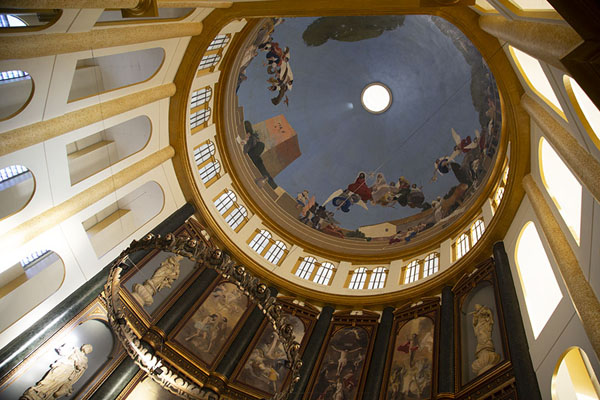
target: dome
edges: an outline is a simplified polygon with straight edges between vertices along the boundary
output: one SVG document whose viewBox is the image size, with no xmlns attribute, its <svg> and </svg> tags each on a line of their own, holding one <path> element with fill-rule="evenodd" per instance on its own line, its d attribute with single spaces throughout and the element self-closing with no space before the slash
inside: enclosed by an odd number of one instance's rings
<svg viewBox="0 0 600 400">
<path fill-rule="evenodd" d="M 235 128 L 224 132 L 233 171 L 256 210 L 279 229 L 318 248 L 343 254 L 378 253 L 397 253 L 416 244 L 439 239 L 445 230 L 471 209 L 485 190 L 497 158 L 502 122 L 499 94 L 493 74 L 477 49 L 463 33 L 443 18 L 426 15 L 263 19 L 247 35 L 232 66 L 225 95 L 225 119 L 234 120 Z M 361 93 L 373 82 L 383 82 L 393 99 L 384 111 L 373 113 L 362 107 Z"/>
</svg>

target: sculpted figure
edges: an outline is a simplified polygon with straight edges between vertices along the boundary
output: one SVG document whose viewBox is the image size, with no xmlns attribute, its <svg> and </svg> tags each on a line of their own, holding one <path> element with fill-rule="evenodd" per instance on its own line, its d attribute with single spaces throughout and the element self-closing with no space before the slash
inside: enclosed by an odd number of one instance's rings
<svg viewBox="0 0 600 400">
<path fill-rule="evenodd" d="M 179 255 L 173 255 L 162 262 L 159 268 L 154 272 L 153 276 L 142 284 L 135 284 L 133 287 L 133 297 L 143 306 L 148 306 L 153 304 L 153 296 L 159 291 L 166 287 L 170 288 L 172 283 L 179 277 L 180 269 L 179 262 L 183 257 Z"/>
<path fill-rule="evenodd" d="M 472 369 L 476 374 L 478 376 L 492 367 L 500 361 L 500 355 L 495 352 L 495 347 L 492 338 L 492 331 L 494 322 L 492 312 L 490 308 L 476 303 L 473 315 L 473 327 L 475 335 L 477 339 L 477 345 L 475 353 L 476 359 L 472 364 Z"/>
<path fill-rule="evenodd" d="M 80 349 L 74 348 L 70 348 L 67 350 L 60 348 L 55 350 L 62 356 L 58 360 L 51 365 L 50 369 L 43 378 L 34 386 L 26 390 L 19 400 L 38 400 L 55 399 L 72 394 L 73 390 L 73 386 L 81 377 L 85 372 L 88 366 L 88 360 L 86 355 L 92 352 L 93 348 L 91 344 L 83 344 Z"/>
</svg>

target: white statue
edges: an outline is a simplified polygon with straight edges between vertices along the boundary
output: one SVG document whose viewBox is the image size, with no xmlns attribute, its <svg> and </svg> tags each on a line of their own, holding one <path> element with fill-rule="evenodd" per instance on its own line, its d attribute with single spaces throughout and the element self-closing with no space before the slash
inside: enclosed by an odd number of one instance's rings
<svg viewBox="0 0 600 400">
<path fill-rule="evenodd" d="M 490 308 L 476 303 L 473 313 L 473 327 L 475 335 L 477 339 L 477 345 L 475 353 L 476 358 L 472 365 L 472 370 L 478 376 L 488 370 L 500 361 L 500 355 L 495 352 L 495 347 L 492 338 L 492 331 L 494 322 L 492 312 Z"/>
<path fill-rule="evenodd" d="M 85 372 L 88 366 L 88 360 L 86 355 L 91 353 L 93 349 L 92 344 L 84 344 L 79 349 L 72 347 L 66 350 L 62 347 L 55 350 L 62 356 L 51 365 L 50 369 L 42 379 L 34 386 L 27 389 L 19 400 L 40 400 L 55 399 L 72 394 L 73 390 L 73 386 L 82 376 Z"/>
<path fill-rule="evenodd" d="M 179 261 L 184 257 L 178 255 L 173 255 L 162 262 L 159 268 L 157 268 L 151 278 L 147 280 L 142 284 L 133 284 L 133 297 L 143 306 L 148 306 L 153 304 L 153 296 L 159 291 L 166 287 L 170 288 L 172 283 L 179 277 L 180 269 Z"/>
</svg>

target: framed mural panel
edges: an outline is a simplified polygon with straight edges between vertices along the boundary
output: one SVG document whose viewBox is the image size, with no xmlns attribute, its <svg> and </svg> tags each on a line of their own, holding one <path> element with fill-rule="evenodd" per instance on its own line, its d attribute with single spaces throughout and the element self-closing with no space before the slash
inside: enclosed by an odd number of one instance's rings
<svg viewBox="0 0 600 400">
<path fill-rule="evenodd" d="M 121 292 L 123 298 L 136 315 L 137 319 L 147 328 L 158 321 L 204 269 L 205 268 L 186 258 L 171 253 L 154 250 L 147 255 L 134 267 L 123 276 L 122 285 L 127 289 Z M 198 231 L 197 227 L 187 222 L 174 232 L 176 237 L 186 236 L 207 242 L 205 238 Z"/>
<path fill-rule="evenodd" d="M 124 349 L 116 341 L 108 324 L 106 310 L 103 300 L 96 298 L 83 310 L 0 381 L 0 399 L 15 399 L 20 398 L 31 399 L 44 397 L 55 398 L 68 395 L 70 399 L 82 400 L 90 397 L 126 356 Z"/>
<path fill-rule="evenodd" d="M 334 314 L 327 336 L 315 368 L 312 373 L 305 398 L 311 400 L 334 399 L 338 398 L 351 400 L 361 398 L 372 352 L 379 318 L 379 314 L 367 311 L 354 312 L 350 311 L 345 311 Z"/>
<path fill-rule="evenodd" d="M 206 291 L 182 319 L 169 336 L 169 345 L 173 350 L 189 360 L 195 365 L 206 372 L 213 369 L 219 362 L 254 307 L 247 296 L 233 283 L 219 277 Z"/>
<path fill-rule="evenodd" d="M 117 396 L 116 400 L 126 400 L 124 399 L 133 400 L 176 400 L 180 398 L 162 387 L 148 376 L 144 371 L 139 371 L 122 392 Z"/>
<path fill-rule="evenodd" d="M 394 314 L 394 324 L 388 348 L 386 366 L 382 388 L 379 398 L 389 400 L 419 400 L 434 399 L 437 392 L 439 321 L 440 303 L 438 297 L 424 299 L 415 305 L 409 304 L 396 310 Z"/>
<path fill-rule="evenodd" d="M 506 367 L 510 365 L 510 356 L 508 350 L 507 334 L 498 290 L 494 264 L 491 259 L 476 267 L 471 274 L 464 275 L 453 288 L 455 295 L 455 372 L 457 392 L 470 391 L 483 382 L 489 380 L 506 371 Z"/>
<path fill-rule="evenodd" d="M 266 398 L 272 396 L 289 383 L 289 367 L 286 355 L 271 324 L 265 319 L 232 375 L 231 381 L 235 387 L 244 393 L 250 394 L 258 398 Z M 299 354 L 303 353 L 315 324 L 319 310 L 309 304 L 303 305 L 294 304 L 292 298 L 281 297 L 277 300 L 282 306 L 286 322 L 293 326 L 295 339 L 301 346 Z"/>
</svg>

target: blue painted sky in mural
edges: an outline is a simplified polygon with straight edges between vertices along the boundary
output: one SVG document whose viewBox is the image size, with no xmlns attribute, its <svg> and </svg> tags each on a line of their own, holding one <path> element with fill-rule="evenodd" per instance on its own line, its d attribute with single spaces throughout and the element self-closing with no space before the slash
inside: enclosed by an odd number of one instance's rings
<svg viewBox="0 0 600 400">
<path fill-rule="evenodd" d="M 471 96 L 471 68 L 451 40 L 438 29 L 429 16 L 406 16 L 403 25 L 376 38 L 353 42 L 328 41 L 319 47 L 309 47 L 303 42 L 302 33 L 315 18 L 293 18 L 276 27 L 273 38 L 281 47 L 288 46 L 291 51 L 290 63 L 294 74 L 293 90 L 288 93 L 289 107 L 282 103 L 276 106 L 271 105 L 272 92 L 268 91 L 265 52 L 260 52 L 246 70 L 247 80 L 242 83 L 238 93 L 239 105 L 243 107 L 245 119 L 256 123 L 283 113 L 297 133 L 302 155 L 273 179 L 293 197 L 306 188 L 320 205 L 336 189 L 344 189 L 355 180 L 360 171 L 383 173 L 387 181 L 397 181 L 400 175 L 421 186 L 428 202 L 447 193 L 450 188 L 458 183 L 452 173 L 440 177 L 436 183 L 430 183 L 436 158 L 451 154 L 454 144 L 450 131 L 453 127 L 461 136 L 474 135 L 475 128 L 481 130 L 478 111 L 474 108 Z M 348 214 L 336 211 L 335 218 L 343 228 L 351 229 L 414 215 L 422 210 L 398 206 L 391 208 L 368 204 L 368 211 L 354 205 Z M 361 105 L 360 96 L 365 85 L 376 81 L 384 82 L 393 92 L 393 104 L 384 114 L 376 115 L 367 112 Z M 334 210 L 330 202 L 326 208 Z"/>
</svg>

